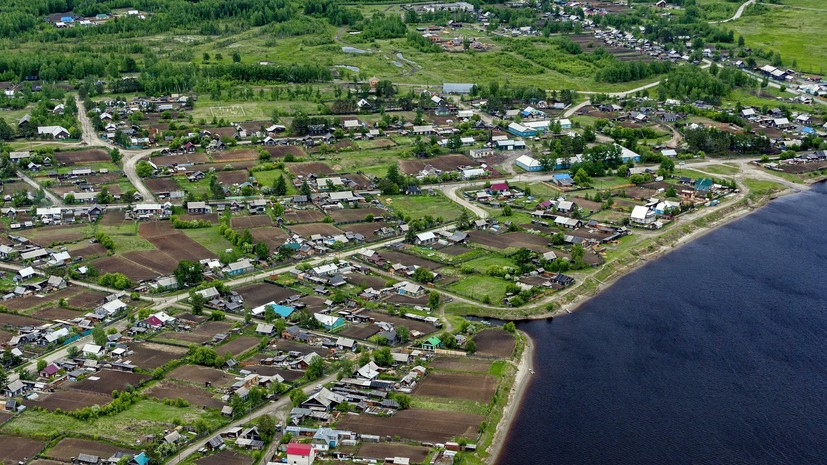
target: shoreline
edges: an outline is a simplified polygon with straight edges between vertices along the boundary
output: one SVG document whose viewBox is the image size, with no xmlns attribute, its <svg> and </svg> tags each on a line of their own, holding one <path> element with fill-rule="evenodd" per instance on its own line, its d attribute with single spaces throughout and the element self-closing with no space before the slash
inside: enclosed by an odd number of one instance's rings
<svg viewBox="0 0 827 465">
<path fill-rule="evenodd" d="M 717 229 L 746 216 L 764 207 L 771 201 L 797 192 L 792 189 L 785 190 L 767 197 L 758 205 L 737 210 L 676 240 L 671 246 L 662 246 L 644 258 L 637 261 L 625 272 L 621 273 L 601 283 L 594 294 L 580 297 L 551 313 L 540 314 L 512 321 L 528 321 L 553 318 L 559 316 L 573 313 L 579 309 L 582 305 L 609 288 L 622 278 L 628 275 L 652 260 L 656 260 L 681 247 L 696 240 Z M 519 363 L 513 386 L 509 393 L 509 398 L 504 408 L 504 412 L 488 450 L 489 454 L 487 463 L 491 465 L 496 464 L 502 451 L 506 439 L 511 429 L 522 404 L 523 399 L 530 377 L 528 369 L 533 367 L 534 345 L 532 338 L 526 333 L 520 332 L 525 338 L 526 344 Z"/>
<path fill-rule="evenodd" d="M 531 378 L 533 375 L 528 371 L 534 367 L 534 343 L 530 336 L 524 332 L 520 332 L 525 339 L 525 345 L 518 364 L 513 384 L 509 392 L 509 396 L 501 418 L 496 427 L 495 433 L 489 446 L 487 451 L 488 455 L 486 462 L 491 465 L 496 464 L 502 451 L 507 437 L 516 418 L 523 400 L 524 395 Z"/>
</svg>

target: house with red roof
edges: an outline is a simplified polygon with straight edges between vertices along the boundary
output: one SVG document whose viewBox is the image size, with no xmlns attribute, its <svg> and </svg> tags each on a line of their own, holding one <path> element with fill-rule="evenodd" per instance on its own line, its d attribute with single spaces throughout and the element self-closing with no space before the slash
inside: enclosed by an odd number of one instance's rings
<svg viewBox="0 0 827 465">
<path fill-rule="evenodd" d="M 506 195 L 510 194 L 510 190 L 508 184 L 504 182 L 500 183 L 495 183 L 490 186 L 487 190 L 488 193 L 492 195 Z"/>
<path fill-rule="evenodd" d="M 45 367 L 38 373 L 41 378 L 49 379 L 53 378 L 59 371 L 59 367 L 54 364 L 50 364 Z"/>
<path fill-rule="evenodd" d="M 161 319 L 154 315 L 153 315 L 138 323 L 139 325 L 150 329 L 158 329 L 162 327 L 164 323 Z"/>
<path fill-rule="evenodd" d="M 287 447 L 287 463 L 290 465 L 311 465 L 315 458 L 315 452 L 311 444 L 289 443 Z"/>
</svg>

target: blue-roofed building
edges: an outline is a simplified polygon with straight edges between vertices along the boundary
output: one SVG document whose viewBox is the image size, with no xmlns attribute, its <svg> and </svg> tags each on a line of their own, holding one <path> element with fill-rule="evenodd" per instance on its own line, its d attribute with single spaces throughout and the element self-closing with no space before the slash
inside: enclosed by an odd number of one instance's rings
<svg viewBox="0 0 827 465">
<path fill-rule="evenodd" d="M 279 317 L 286 319 L 296 310 L 294 308 L 277 304 L 272 301 L 251 309 L 252 316 L 263 316 L 269 307 L 274 311 Z"/>
<path fill-rule="evenodd" d="M 144 453 L 146 452 L 141 452 L 133 457 L 130 461 L 131 464 L 142 465 L 148 465 L 150 461 L 149 457 Z"/>
<path fill-rule="evenodd" d="M 572 178 L 571 178 L 570 174 L 566 173 L 560 173 L 558 174 L 554 174 L 553 179 L 555 184 L 561 187 L 570 187 L 575 184 Z"/>
<path fill-rule="evenodd" d="M 70 16 L 64 16 L 66 17 L 61 17 L 61 22 L 68 23 L 74 22 L 74 18 Z"/>
<path fill-rule="evenodd" d="M 443 83 L 443 94 L 471 94 L 474 84 L 470 83 Z"/>
<path fill-rule="evenodd" d="M 508 127 L 508 132 L 514 135 L 521 137 L 533 137 L 538 134 L 537 130 L 527 127 L 515 122 L 511 122 Z"/>
</svg>

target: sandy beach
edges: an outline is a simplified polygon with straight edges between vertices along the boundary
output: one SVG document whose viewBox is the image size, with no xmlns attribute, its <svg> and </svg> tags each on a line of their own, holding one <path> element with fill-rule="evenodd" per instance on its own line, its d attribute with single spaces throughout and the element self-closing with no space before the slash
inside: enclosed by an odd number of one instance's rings
<svg viewBox="0 0 827 465">
<path fill-rule="evenodd" d="M 527 334 L 521 333 L 524 337 L 526 342 L 520 359 L 517 366 L 517 371 L 514 382 L 510 391 L 508 401 L 504 409 L 503 415 L 497 427 L 493 438 L 491 444 L 488 449 L 488 457 L 487 461 L 490 465 L 496 463 L 511 426 L 518 413 L 526 389 L 532 375 L 529 370 L 533 370 L 534 346 L 533 342 Z"/>
</svg>

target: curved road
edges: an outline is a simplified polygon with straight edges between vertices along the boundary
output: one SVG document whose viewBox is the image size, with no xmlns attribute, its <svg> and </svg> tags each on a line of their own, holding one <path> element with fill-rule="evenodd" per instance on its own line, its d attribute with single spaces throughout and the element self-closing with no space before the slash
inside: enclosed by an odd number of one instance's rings
<svg viewBox="0 0 827 465">
<path fill-rule="evenodd" d="M 710 24 L 725 23 L 737 20 L 742 16 L 746 8 L 750 5 L 755 3 L 755 0 L 748 0 L 740 5 L 732 17 L 724 20 L 716 21 L 711 21 Z"/>
</svg>

